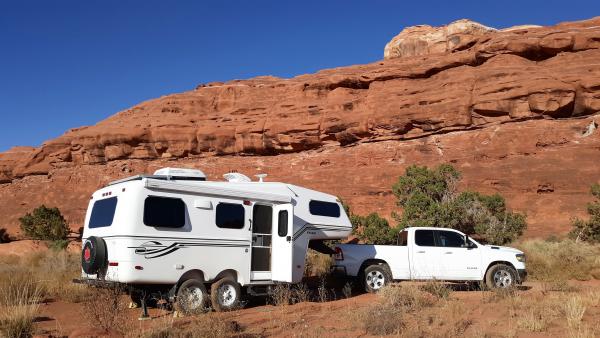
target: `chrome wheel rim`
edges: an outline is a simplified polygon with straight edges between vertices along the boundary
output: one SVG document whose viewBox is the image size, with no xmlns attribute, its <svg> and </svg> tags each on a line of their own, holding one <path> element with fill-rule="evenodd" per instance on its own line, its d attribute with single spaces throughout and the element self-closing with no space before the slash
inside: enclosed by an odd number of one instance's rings
<svg viewBox="0 0 600 338">
<path fill-rule="evenodd" d="M 230 307 L 234 304 L 237 297 L 237 293 L 235 287 L 232 285 L 228 284 L 224 284 L 219 287 L 218 292 L 221 304 L 226 307 Z"/>
<path fill-rule="evenodd" d="M 187 288 L 185 295 L 184 300 L 186 307 L 190 310 L 196 310 L 202 308 L 202 307 L 204 303 L 204 294 L 202 290 L 197 287 Z"/>
<path fill-rule="evenodd" d="M 494 278 L 494 282 L 495 286 L 500 288 L 504 288 L 508 287 L 512 285 L 513 279 L 512 275 L 506 270 L 499 270 L 497 271 L 496 271 L 493 278 Z"/>
<path fill-rule="evenodd" d="M 379 289 L 385 285 L 385 278 L 384 274 L 380 271 L 370 271 L 366 276 L 366 282 L 369 287 L 374 290 L 378 290 Z"/>
</svg>

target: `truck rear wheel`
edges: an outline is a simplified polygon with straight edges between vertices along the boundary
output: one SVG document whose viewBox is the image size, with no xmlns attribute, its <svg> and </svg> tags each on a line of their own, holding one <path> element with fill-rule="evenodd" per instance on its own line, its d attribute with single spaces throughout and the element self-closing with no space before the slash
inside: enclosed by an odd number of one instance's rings
<svg viewBox="0 0 600 338">
<path fill-rule="evenodd" d="M 490 289 L 499 288 L 507 288 L 512 287 L 516 284 L 517 278 L 517 273 L 515 269 L 508 265 L 504 264 L 496 264 L 488 269 L 485 277 L 485 281 L 486 287 Z"/>
<path fill-rule="evenodd" d="M 202 281 L 194 279 L 188 279 L 181 284 L 177 292 L 176 304 L 176 309 L 186 314 L 190 314 L 204 312 L 207 310 L 208 294 Z"/>
<path fill-rule="evenodd" d="M 368 266 L 364 269 L 361 280 L 366 292 L 372 293 L 376 292 L 383 287 L 388 284 L 392 281 L 391 274 L 387 265 L 381 263 Z"/>
<path fill-rule="evenodd" d="M 240 304 L 241 289 L 239 284 L 233 280 L 229 278 L 222 278 L 216 282 L 211 285 L 211 300 L 212 306 L 215 311 L 229 311 L 238 308 Z"/>
</svg>

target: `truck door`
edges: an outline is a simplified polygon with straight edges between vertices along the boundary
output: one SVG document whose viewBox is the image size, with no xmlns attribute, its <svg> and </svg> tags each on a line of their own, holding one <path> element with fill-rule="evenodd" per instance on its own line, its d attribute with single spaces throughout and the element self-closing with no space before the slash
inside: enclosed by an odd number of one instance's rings
<svg viewBox="0 0 600 338">
<path fill-rule="evenodd" d="M 274 205 L 273 214 L 272 253 L 271 257 L 272 277 L 272 281 L 288 282 L 292 282 L 293 260 L 293 245 L 292 241 L 293 225 L 293 206 L 289 204 Z"/>
<path fill-rule="evenodd" d="M 414 231 L 414 236 L 411 248 L 411 275 L 412 279 L 439 279 L 439 271 L 440 265 L 439 261 L 440 253 L 440 248 L 436 247 L 434 230 L 423 229 L 421 230 L 418 229 Z"/>
<path fill-rule="evenodd" d="M 442 268 L 440 279 L 449 280 L 472 280 L 479 279 L 483 273 L 480 271 L 481 265 L 481 250 L 475 246 L 465 246 L 465 239 L 463 234 L 454 231 L 446 230 L 437 230 L 438 245 L 441 249 L 440 264 Z"/>
</svg>

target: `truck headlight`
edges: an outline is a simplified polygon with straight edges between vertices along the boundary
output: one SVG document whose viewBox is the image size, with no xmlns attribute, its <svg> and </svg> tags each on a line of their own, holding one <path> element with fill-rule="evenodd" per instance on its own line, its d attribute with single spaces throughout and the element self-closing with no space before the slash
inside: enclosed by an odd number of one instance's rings
<svg viewBox="0 0 600 338">
<path fill-rule="evenodd" d="M 526 259 L 525 254 L 516 254 L 516 257 L 517 261 L 525 263 L 526 261 Z"/>
</svg>

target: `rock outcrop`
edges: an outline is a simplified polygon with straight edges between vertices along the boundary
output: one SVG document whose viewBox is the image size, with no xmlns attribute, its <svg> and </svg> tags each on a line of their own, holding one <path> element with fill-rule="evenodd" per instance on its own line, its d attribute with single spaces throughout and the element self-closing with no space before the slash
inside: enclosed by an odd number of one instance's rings
<svg viewBox="0 0 600 338">
<path fill-rule="evenodd" d="M 416 42 L 412 48 L 394 42 L 395 57 L 370 64 L 331 69 L 289 79 L 266 77 L 200 85 L 194 90 L 149 101 L 118 113 L 94 126 L 74 129 L 38 148 L 18 148 L 0 155 L 0 199 L 7 202 L 0 204 L 0 226 L 15 230 L 17 217 L 41 203 L 60 206 L 75 228 L 80 226 L 90 192 L 111 179 L 167 165 L 200 167 L 214 177 L 232 169 L 254 173 L 265 170 L 272 178 L 310 186 L 340 195 L 361 212 L 378 210 L 386 215 L 393 207 L 389 186 L 407 165 L 451 162 L 465 172 L 465 186 L 489 192 L 497 191 L 507 195 L 512 206 L 529 214 L 530 234 L 543 234 L 565 230 L 571 215 L 583 212 L 590 182 L 599 181 L 600 139 L 596 131 L 582 137 L 600 109 L 600 17 L 585 21 L 561 24 L 551 27 L 529 27 L 498 31 L 461 20 L 433 33 L 422 27 L 404 30 Z M 420 45 L 419 34 L 429 36 L 426 45 Z"/>
<path fill-rule="evenodd" d="M 387 59 L 451 52 L 474 43 L 477 38 L 488 33 L 493 33 L 498 30 L 467 19 L 461 19 L 441 27 L 434 27 L 427 25 L 420 25 L 405 28 L 387 44 L 384 49 L 384 58 Z"/>
</svg>

